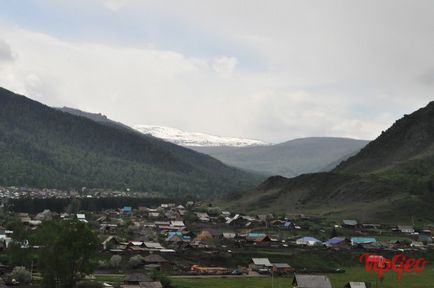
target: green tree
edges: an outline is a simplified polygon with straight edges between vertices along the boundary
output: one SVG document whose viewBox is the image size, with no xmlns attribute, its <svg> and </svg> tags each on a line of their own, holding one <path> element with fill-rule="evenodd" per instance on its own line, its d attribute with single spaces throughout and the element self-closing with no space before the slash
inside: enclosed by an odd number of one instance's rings
<svg viewBox="0 0 434 288">
<path fill-rule="evenodd" d="M 78 198 L 73 198 L 67 207 L 66 210 L 67 213 L 74 214 L 78 213 L 80 210 L 81 205 L 80 200 L 76 199 Z"/>
<path fill-rule="evenodd" d="M 8 265 L 11 266 L 21 266 L 30 267 L 32 262 L 33 256 L 32 250 L 31 248 L 26 246 L 25 244 L 20 242 L 15 241 L 11 243 L 10 243 L 6 251 L 6 253 L 8 261 Z"/>
<path fill-rule="evenodd" d="M 128 261 L 128 266 L 131 268 L 136 268 L 142 264 L 143 264 L 144 260 L 144 258 L 140 255 L 135 255 L 137 256 L 132 256 Z"/>
<path fill-rule="evenodd" d="M 79 280 L 83 279 L 85 275 L 93 272 L 94 264 L 91 260 L 99 244 L 95 235 L 85 223 L 75 220 L 68 221 L 52 221 L 44 222 L 40 229 L 37 230 L 36 241 L 41 247 L 39 255 L 39 269 L 43 278 L 42 286 L 49 288 L 73 288 Z"/>
</svg>

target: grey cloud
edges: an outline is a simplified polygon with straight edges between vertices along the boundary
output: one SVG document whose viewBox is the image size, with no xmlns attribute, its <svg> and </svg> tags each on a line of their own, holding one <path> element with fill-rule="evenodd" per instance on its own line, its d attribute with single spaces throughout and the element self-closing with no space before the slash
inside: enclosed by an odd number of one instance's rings
<svg viewBox="0 0 434 288">
<path fill-rule="evenodd" d="M 431 70 L 421 75 L 420 80 L 420 82 L 426 85 L 434 85 L 434 69 Z"/>
<path fill-rule="evenodd" d="M 13 60 L 12 50 L 11 49 L 9 45 L 4 40 L 0 39 L 0 61 L 9 61 Z"/>
<path fill-rule="evenodd" d="M 433 1 L 357 1 L 337 0 L 309 2 L 305 1 L 275 0 L 271 6 L 260 0 L 220 1 L 177 1 L 101 0 L 107 6 L 98 8 L 111 17 L 104 20 L 114 26 L 119 16 L 107 12 L 107 8 L 117 12 L 124 19 L 131 19 L 112 31 L 120 39 L 104 42 L 97 33 L 92 44 L 88 42 L 92 37 L 70 41 L 66 30 L 63 41 L 47 34 L 4 26 L 5 37 L 13 50 L 0 39 L 0 60 L 13 59 L 13 65 L 0 72 L 0 82 L 8 83 L 11 88 L 24 86 L 29 95 L 53 106 L 71 106 L 86 110 L 104 113 L 114 119 L 129 124 L 156 124 L 221 135 L 262 139 L 268 142 L 284 141 L 294 137 L 335 135 L 372 139 L 396 120 L 431 101 L 434 75 Z M 203 41 L 203 52 L 193 49 L 179 50 L 180 42 Z M 131 48 L 122 33 L 134 30 L 142 44 Z M 169 42 L 150 36 L 161 33 Z M 142 10 L 154 15 L 150 21 Z M 78 1 L 85 8 L 89 1 Z M 92 21 L 102 14 L 94 13 Z M 83 30 L 90 23 L 83 21 Z M 137 30 L 137 26 L 143 27 L 142 34 Z M 167 22 L 168 29 L 160 28 Z M 150 42 L 156 45 L 147 49 Z"/>
</svg>

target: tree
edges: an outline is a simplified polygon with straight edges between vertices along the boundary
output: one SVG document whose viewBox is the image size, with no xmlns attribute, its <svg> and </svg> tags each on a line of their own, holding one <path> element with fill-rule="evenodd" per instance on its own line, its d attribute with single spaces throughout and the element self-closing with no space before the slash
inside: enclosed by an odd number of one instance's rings
<svg viewBox="0 0 434 288">
<path fill-rule="evenodd" d="M 69 220 L 67 221 L 52 221 L 44 222 L 40 229 L 37 230 L 36 241 L 41 247 L 39 255 L 39 269 L 43 278 L 42 286 L 49 288 L 73 288 L 79 280 L 83 279 L 85 275 L 93 272 L 94 264 L 91 260 L 98 246 L 97 238 L 86 224 L 77 220 Z"/>
<path fill-rule="evenodd" d="M 144 260 L 144 258 L 140 255 L 135 255 L 137 256 L 132 256 L 129 260 L 128 262 L 128 266 L 131 268 L 136 268 L 142 264 L 143 264 Z"/>
<path fill-rule="evenodd" d="M 113 268 L 117 268 L 119 267 L 122 260 L 122 257 L 118 255 L 114 255 L 110 258 L 110 262 L 109 262 L 111 267 Z"/>
<path fill-rule="evenodd" d="M 30 247 L 25 247 L 25 242 L 21 243 L 16 241 L 11 243 L 10 243 L 6 251 L 7 258 L 8 260 L 8 264 L 11 266 L 23 266 L 30 267 L 32 262 L 33 255 L 32 250 Z"/>
<path fill-rule="evenodd" d="M 69 204 L 66 209 L 66 212 L 70 214 L 75 214 L 79 212 L 81 205 L 80 201 L 76 198 L 73 198 Z"/>
</svg>

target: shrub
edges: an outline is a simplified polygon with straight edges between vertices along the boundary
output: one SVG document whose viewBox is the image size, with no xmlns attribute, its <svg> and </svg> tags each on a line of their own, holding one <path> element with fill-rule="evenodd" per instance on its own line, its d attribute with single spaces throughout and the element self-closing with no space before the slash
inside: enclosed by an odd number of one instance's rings
<svg viewBox="0 0 434 288">
<path fill-rule="evenodd" d="M 151 276 L 151 278 L 155 281 L 160 281 L 160 282 L 164 288 L 171 288 L 171 280 L 168 276 L 163 273 L 160 272 L 160 271 L 154 270 Z"/>
<path fill-rule="evenodd" d="M 25 267 L 19 266 L 17 267 L 15 267 L 9 276 L 11 280 L 14 279 L 21 284 L 27 284 L 31 282 L 32 278 L 32 276 L 30 272 L 25 269 Z"/>
<path fill-rule="evenodd" d="M 110 259 L 110 267 L 114 268 L 118 268 L 119 267 L 122 260 L 122 257 L 118 255 L 113 255 Z"/>
</svg>

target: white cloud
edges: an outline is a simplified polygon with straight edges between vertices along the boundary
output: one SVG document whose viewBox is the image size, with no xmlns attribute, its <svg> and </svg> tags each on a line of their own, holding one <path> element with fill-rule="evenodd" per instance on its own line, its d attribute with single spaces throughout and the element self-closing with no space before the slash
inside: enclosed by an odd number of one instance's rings
<svg viewBox="0 0 434 288">
<path fill-rule="evenodd" d="M 223 56 L 213 60 L 212 65 L 213 68 L 215 72 L 216 72 L 221 76 L 225 78 L 227 78 L 231 77 L 233 72 L 235 68 L 238 63 L 238 61 L 235 57 L 231 57 Z"/>
<path fill-rule="evenodd" d="M 106 8 L 110 10 L 115 12 L 121 9 L 126 5 L 127 5 L 128 1 L 129 0 L 103 0 L 103 3 Z"/>
</svg>

